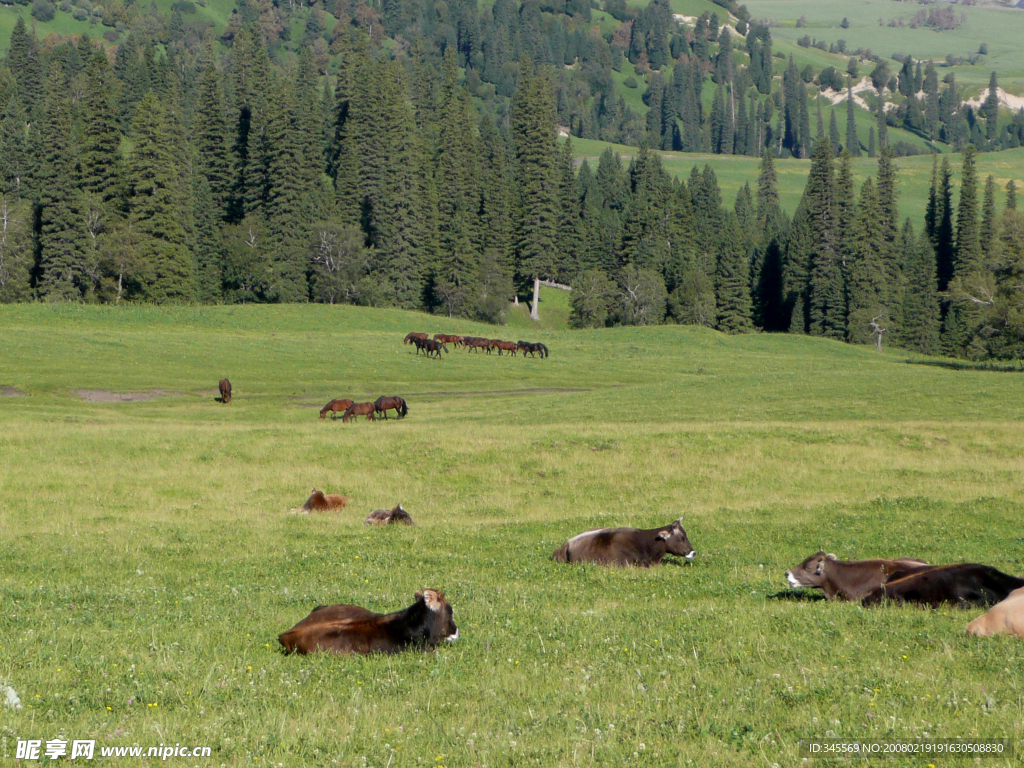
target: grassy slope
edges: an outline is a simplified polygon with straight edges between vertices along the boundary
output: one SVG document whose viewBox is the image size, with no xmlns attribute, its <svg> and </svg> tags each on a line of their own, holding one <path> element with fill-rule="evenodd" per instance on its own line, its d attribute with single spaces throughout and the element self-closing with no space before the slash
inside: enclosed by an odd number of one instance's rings
<svg viewBox="0 0 1024 768">
<path fill-rule="evenodd" d="M 4 759 L 12 758 L 16 738 L 97 738 L 101 744 L 176 742 L 213 745 L 215 764 L 347 765 L 797 765 L 797 740 L 832 731 L 846 737 L 999 737 L 1023 743 L 1020 641 L 967 639 L 962 626 L 979 611 L 861 608 L 799 600 L 786 589 L 782 572 L 821 545 L 843 557 L 910 553 L 937 562 L 980 561 L 1024 573 L 1022 431 L 1024 396 L 1018 374 L 954 371 L 904 362 L 906 356 L 796 336 L 724 336 L 705 329 L 672 327 L 533 333 L 553 350 L 546 361 L 453 353 L 440 362 L 416 357 L 399 340 L 408 329 L 443 330 L 454 324 L 404 312 L 340 307 L 102 308 L 34 306 L 0 307 L 0 380 L 33 396 L 0 399 L 0 673 L 29 706 L 5 717 Z M 424 585 L 443 587 L 454 604 L 463 639 L 435 654 L 379 658 L 288 658 L 277 653 L 275 637 L 320 602 L 352 602 L 383 611 L 403 606 Z M 640 571 L 555 566 L 547 556 L 568 535 L 601 524 L 660 525 L 684 511 L 696 562 Z M 315 409 L 332 396 L 401 393 L 411 401 L 407 420 L 383 424 L 319 422 Z M 289 517 L 313 485 L 350 496 L 350 509 L 331 517 Z M 369 510 L 399 501 L 415 516 L 416 529 L 368 530 L 358 524 Z M 70 392 L 79 388 L 180 393 L 141 403 L 86 403 Z M 237 398 L 229 407 L 213 403 L 215 381 L 230 374 Z M 487 333 L 487 327 L 458 322 L 460 331 Z"/>
<path fill-rule="evenodd" d="M 748 181 L 753 186 L 758 174 L 759 159 L 748 157 L 661 152 L 663 163 L 670 174 L 686 178 L 695 164 L 700 168 L 709 163 L 715 171 L 726 203 L 731 205 L 739 188 Z M 917 227 L 923 217 L 931 179 L 932 160 L 930 156 L 897 158 L 901 216 L 910 216 Z M 1012 177 L 1019 188 L 1024 181 L 1024 148 L 995 153 L 978 154 L 978 172 L 982 181 L 991 173 L 1001 190 Z M 810 162 L 801 160 L 776 160 L 782 205 L 790 214 L 796 207 L 805 185 Z M 573 145 L 576 157 L 585 158 L 596 168 L 597 159 L 607 146 L 627 160 L 637 151 L 633 147 L 573 138 Z M 864 179 L 875 174 L 878 161 L 865 156 L 853 160 L 854 177 L 859 188 Z M 961 155 L 953 153 L 948 156 L 954 171 L 954 185 L 958 184 Z M 1000 194 L 999 205 L 1003 202 Z"/>
<path fill-rule="evenodd" d="M 987 85 L 990 71 L 996 70 L 1005 89 L 1020 92 L 1024 87 L 1024 60 L 1020 55 L 1020 41 L 1024 31 L 1024 11 L 990 6 L 954 6 L 957 17 L 963 11 L 967 16 L 967 24 L 955 30 L 940 32 L 924 28 L 914 29 L 879 26 L 878 19 L 910 18 L 921 9 L 920 5 L 889 0 L 844 0 L 840 2 L 821 2 L 817 0 L 752 0 L 746 4 L 755 18 L 765 17 L 781 22 L 783 26 L 772 29 L 773 39 L 793 43 L 805 34 L 831 43 L 844 38 L 850 51 L 860 47 L 869 48 L 876 54 L 887 57 L 895 53 L 912 54 L 917 58 L 929 57 L 944 61 L 947 54 L 966 57 L 977 52 L 982 41 L 988 43 L 989 53 L 978 67 L 955 67 L 959 82 L 979 88 Z M 807 18 L 807 27 L 800 29 L 795 28 L 795 21 L 802 16 Z M 839 25 L 843 17 L 848 17 L 851 27 L 843 30 Z"/>
</svg>

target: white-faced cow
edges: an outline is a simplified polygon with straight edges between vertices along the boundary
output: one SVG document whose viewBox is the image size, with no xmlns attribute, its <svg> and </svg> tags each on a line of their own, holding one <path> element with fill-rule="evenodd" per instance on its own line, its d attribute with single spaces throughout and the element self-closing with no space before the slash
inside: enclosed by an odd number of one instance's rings
<svg viewBox="0 0 1024 768">
<path fill-rule="evenodd" d="M 588 531 L 573 537 L 552 554 L 553 559 L 558 562 L 589 562 L 604 565 L 636 566 L 643 567 L 659 564 L 667 553 L 692 560 L 695 554 L 680 519 L 668 525 L 653 529 L 617 528 L 605 528 Z"/>
<path fill-rule="evenodd" d="M 357 606 L 347 605 L 319 606 L 307 617 L 279 637 L 279 641 L 287 652 L 304 654 L 327 651 L 343 654 L 395 653 L 411 648 L 429 649 L 443 641 L 453 642 L 458 639 L 458 629 L 454 622 L 452 609 L 442 593 L 434 588 L 416 593 L 413 605 L 390 614 L 378 614 Z"/>
<path fill-rule="evenodd" d="M 819 551 L 785 574 L 790 587 L 820 589 L 829 600 L 834 599 L 853 601 L 859 600 L 890 579 L 898 578 L 920 569 L 930 567 L 923 561 L 915 559 L 875 559 L 855 561 L 840 561 L 834 555 Z"/>
</svg>

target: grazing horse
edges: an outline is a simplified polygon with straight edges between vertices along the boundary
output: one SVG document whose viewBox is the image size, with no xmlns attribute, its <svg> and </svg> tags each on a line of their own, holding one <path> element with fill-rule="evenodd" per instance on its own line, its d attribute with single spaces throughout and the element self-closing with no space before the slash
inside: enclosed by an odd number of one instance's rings
<svg viewBox="0 0 1024 768">
<path fill-rule="evenodd" d="M 375 420 L 375 407 L 373 402 L 366 402 L 364 403 L 356 403 L 348 407 L 342 418 L 343 422 L 348 422 L 350 418 L 354 418 L 363 414 L 368 418 L 365 420 Z"/>
<path fill-rule="evenodd" d="M 337 418 L 336 414 L 340 412 L 344 413 L 349 407 L 353 405 L 354 401 L 346 398 L 347 399 L 332 399 L 320 412 L 320 418 L 323 420 L 330 411 L 332 420 Z"/>
<path fill-rule="evenodd" d="M 497 348 L 499 356 L 501 355 L 503 350 L 509 352 L 512 356 L 516 356 L 517 345 L 514 343 L 509 341 L 495 340 L 491 340 L 491 348 Z"/>
<path fill-rule="evenodd" d="M 223 378 L 219 382 L 220 402 L 227 404 L 231 402 L 232 387 L 230 382 L 227 378 Z"/>
<path fill-rule="evenodd" d="M 531 356 L 535 356 L 535 353 L 540 353 L 541 357 L 543 358 L 548 356 L 548 349 L 543 343 L 534 343 L 521 340 L 517 342 L 517 347 L 523 350 L 523 357 L 525 357 L 528 352 Z"/>
<path fill-rule="evenodd" d="M 479 337 L 465 337 L 463 343 L 468 350 L 477 349 L 475 350 L 488 349 L 490 340 Z"/>
<path fill-rule="evenodd" d="M 441 357 L 441 351 L 448 352 L 447 346 L 442 342 L 429 339 L 424 339 L 422 340 L 416 340 L 415 342 L 417 346 L 417 354 L 421 349 L 426 350 L 427 357 L 434 353 L 439 360 Z"/>
<path fill-rule="evenodd" d="M 428 334 L 415 332 L 410 332 L 405 338 L 403 344 L 415 343 L 415 340 L 418 339 L 424 340 L 428 338 Z"/>
<path fill-rule="evenodd" d="M 395 410 L 399 418 L 405 417 L 408 412 L 406 401 L 402 398 L 397 396 L 381 396 L 375 401 L 374 405 L 376 413 L 383 413 L 385 420 L 387 420 L 387 412 L 390 408 Z"/>
</svg>

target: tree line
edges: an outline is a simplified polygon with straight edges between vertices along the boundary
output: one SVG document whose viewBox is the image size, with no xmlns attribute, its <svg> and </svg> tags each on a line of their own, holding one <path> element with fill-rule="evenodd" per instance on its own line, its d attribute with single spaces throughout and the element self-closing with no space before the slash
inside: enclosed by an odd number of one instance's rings
<svg viewBox="0 0 1024 768">
<path fill-rule="evenodd" d="M 1024 246 L 1012 183 L 1000 212 L 993 178 L 979 195 L 972 145 L 966 149 L 957 205 L 948 162 L 936 165 L 926 222 L 917 229 L 898 215 L 895 154 L 881 136 L 877 176 L 855 191 L 846 147 L 836 159 L 835 127 L 796 128 L 794 142 L 812 155 L 807 187 L 792 219 L 779 206 L 772 148 L 764 148 L 759 178 L 726 206 L 712 168 L 694 169 L 687 180 L 670 178 L 647 136 L 628 165 L 609 150 L 595 164 L 575 164 L 570 139 L 558 142 L 556 92 L 549 69 L 521 58 L 508 113 L 478 115 L 451 48 L 438 61 L 425 53 L 400 60 L 381 56 L 363 30 L 350 26 L 336 79 L 319 81 L 311 48 L 293 63 L 275 63 L 257 25 L 237 29 L 226 61 L 209 56 L 194 75 L 145 45 L 122 45 L 112 59 L 87 36 L 43 50 L 23 24 L 17 25 L 0 87 L 0 301 L 338 302 L 417 309 L 500 322 L 511 298 L 545 279 L 572 284 L 572 323 L 577 326 L 673 322 L 708 325 L 730 332 L 785 331 L 975 357 L 1017 355 L 1022 334 L 1018 278 Z"/>
</svg>

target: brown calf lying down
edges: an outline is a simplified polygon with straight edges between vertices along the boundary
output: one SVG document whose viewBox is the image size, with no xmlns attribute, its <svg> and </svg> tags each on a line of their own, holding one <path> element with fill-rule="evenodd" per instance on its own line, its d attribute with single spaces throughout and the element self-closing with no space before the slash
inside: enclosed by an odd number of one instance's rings
<svg viewBox="0 0 1024 768">
<path fill-rule="evenodd" d="M 219 381 L 218 389 L 221 396 L 220 399 L 221 402 L 227 404 L 231 402 L 232 387 L 230 381 L 226 378 L 224 378 Z"/>
<path fill-rule="evenodd" d="M 786 573 L 786 578 L 793 588 L 813 588 L 822 590 L 828 600 L 837 599 L 851 601 L 860 600 L 873 590 L 892 579 L 907 575 L 914 570 L 929 567 L 927 563 L 914 559 L 875 559 L 855 561 L 839 561 L 835 555 L 820 551 Z"/>
<path fill-rule="evenodd" d="M 985 637 L 997 634 L 1008 634 L 1024 638 L 1024 587 L 1013 591 L 1006 599 L 992 607 L 989 611 L 968 624 L 966 630 L 969 635 Z"/>
<path fill-rule="evenodd" d="M 458 639 L 458 630 L 453 620 L 453 610 L 441 592 L 433 588 L 415 593 L 415 603 L 408 608 L 389 614 L 377 614 L 357 606 L 347 605 L 322 606 L 315 608 L 311 614 L 288 631 L 279 636 L 279 641 L 287 652 L 305 654 L 324 651 L 346 654 L 394 653 L 411 648 L 430 649 L 442 641 L 453 642 Z"/>
<path fill-rule="evenodd" d="M 364 522 L 364 525 L 387 525 L 391 524 L 414 525 L 412 518 L 399 504 L 392 509 L 380 509 L 376 510 L 368 516 Z"/>
<path fill-rule="evenodd" d="M 312 494 L 301 508 L 290 510 L 292 514 L 307 514 L 313 511 L 327 511 L 345 508 L 347 502 L 347 498 L 336 494 L 325 494 L 313 487 Z"/>
<path fill-rule="evenodd" d="M 553 553 L 552 558 L 558 562 L 589 562 L 605 565 L 631 565 L 643 567 L 659 564 L 667 553 L 693 560 L 695 553 L 679 520 L 657 529 L 642 530 L 633 528 L 605 528 L 584 532 L 574 537 Z"/>
<path fill-rule="evenodd" d="M 1024 580 L 1001 572 L 992 567 L 979 564 L 959 564 L 931 567 L 884 583 L 863 598 L 862 604 L 866 606 L 877 605 L 887 600 L 899 603 L 917 603 L 937 607 L 944 603 L 960 606 L 993 604 L 1005 600 L 1011 592 L 1024 586 Z"/>
</svg>

